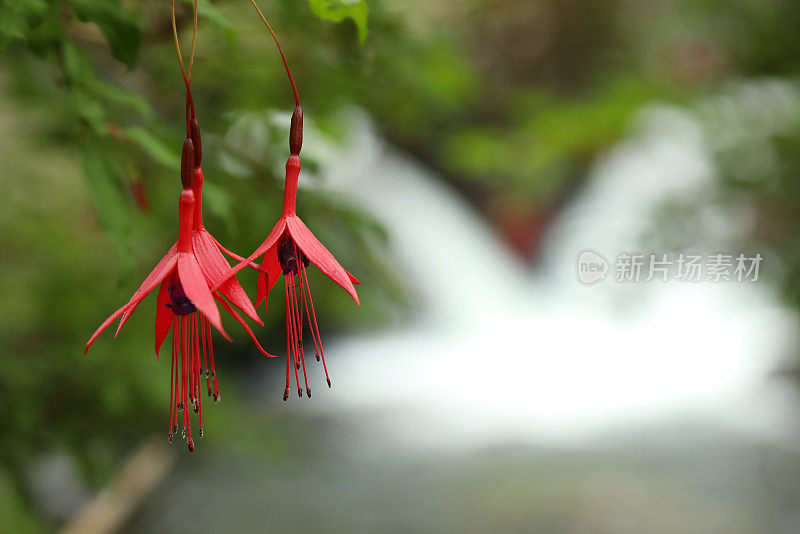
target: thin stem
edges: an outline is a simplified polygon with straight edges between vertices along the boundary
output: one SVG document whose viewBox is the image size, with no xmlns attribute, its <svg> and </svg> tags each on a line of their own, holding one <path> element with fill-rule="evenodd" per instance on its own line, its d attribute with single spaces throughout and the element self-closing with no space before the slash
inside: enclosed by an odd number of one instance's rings
<svg viewBox="0 0 800 534">
<path fill-rule="evenodd" d="M 277 46 L 286 70 L 295 98 L 296 106 L 300 107 L 300 101 L 299 94 L 282 48 L 280 43 L 275 33 L 255 1 L 256 0 L 250 0 L 251 3 L 258 13 L 258 14 L 273 38 Z"/>
<path fill-rule="evenodd" d="M 195 0 L 195 8 L 192 47 L 190 62 L 189 74 L 187 74 L 182 55 L 178 36 L 175 11 L 175 0 L 171 0 L 171 22 L 175 44 L 183 79 L 186 87 L 188 104 L 191 114 L 187 113 L 186 121 L 187 133 L 188 138 L 191 134 L 191 129 L 190 122 L 191 118 L 195 116 L 195 111 L 193 99 L 191 91 L 191 73 L 193 68 L 197 31 L 197 0 Z"/>
<path fill-rule="evenodd" d="M 189 73 L 188 78 L 190 83 L 191 83 L 195 53 L 198 31 L 198 17 L 199 13 L 198 4 L 198 0 L 194 0 L 193 25 L 193 33 L 190 60 Z"/>
</svg>

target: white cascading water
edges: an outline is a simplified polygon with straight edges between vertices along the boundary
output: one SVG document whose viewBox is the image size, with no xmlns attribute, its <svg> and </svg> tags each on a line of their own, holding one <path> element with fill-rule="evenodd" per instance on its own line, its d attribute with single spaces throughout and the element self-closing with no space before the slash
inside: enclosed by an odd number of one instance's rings
<svg viewBox="0 0 800 534">
<path fill-rule="evenodd" d="M 319 138 L 305 144 L 325 165 L 324 187 L 338 189 L 384 224 L 391 235 L 391 254 L 413 289 L 420 309 L 412 321 L 382 331 L 326 341 L 326 354 L 334 381 L 333 391 L 322 391 L 301 408 L 368 422 L 371 444 L 465 449 L 501 441 L 574 443 L 623 430 L 684 420 L 715 425 L 769 439 L 796 437 L 799 428 L 786 426 L 799 406 L 791 388 L 770 375 L 797 340 L 795 318 L 766 282 L 690 283 L 656 281 L 624 284 L 610 278 L 588 287 L 576 280 L 576 258 L 581 250 L 594 249 L 613 261 L 617 254 L 663 252 L 644 249 L 641 237 L 653 224 L 655 211 L 666 202 L 686 203 L 713 185 L 714 170 L 708 133 L 697 113 L 666 106 L 644 109 L 631 136 L 599 160 L 584 189 L 551 227 L 535 273 L 516 260 L 472 209 L 431 173 L 378 140 L 364 117 L 355 112 L 348 146 L 329 151 Z M 723 207 L 708 205 L 699 210 L 695 252 L 740 253 L 721 246 L 749 225 L 747 206 Z M 796 93 L 771 83 L 742 86 L 741 95 L 763 99 L 765 95 L 796 112 L 800 104 Z"/>
</svg>

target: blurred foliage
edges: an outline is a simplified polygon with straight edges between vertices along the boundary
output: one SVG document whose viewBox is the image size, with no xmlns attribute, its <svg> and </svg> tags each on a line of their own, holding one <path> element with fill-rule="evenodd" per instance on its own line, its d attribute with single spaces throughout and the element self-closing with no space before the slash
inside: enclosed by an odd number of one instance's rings
<svg viewBox="0 0 800 534">
<path fill-rule="evenodd" d="M 13 532 L 35 529 L 35 499 L 26 490 L 26 466 L 42 452 L 69 450 L 93 486 L 106 482 L 123 455 L 143 435 L 164 428 L 168 395 L 164 363 L 152 364 L 152 310 L 143 305 L 116 342 L 106 333 L 85 359 L 79 355 L 87 337 L 101 320 L 124 301 L 174 239 L 179 148 L 183 137 L 183 93 L 165 0 L 0 0 L 0 136 L 4 171 L 0 176 L 0 264 L 4 273 L 0 295 L 0 342 L 5 348 L 0 377 L 4 430 L 0 443 L 0 500 Z M 625 134 L 633 117 L 650 101 L 672 101 L 702 115 L 697 104 L 737 80 L 777 78 L 797 90 L 800 2 L 793 0 L 406 0 L 261 0 L 262 7 L 282 41 L 300 89 L 307 120 L 334 144 L 348 135 L 337 116 L 354 103 L 369 112 L 382 136 L 432 166 L 498 223 L 550 212 L 574 187 L 594 160 Z M 291 110 L 291 92 L 273 45 L 246 0 L 200 0 L 201 24 L 193 84 L 204 144 L 206 226 L 230 249 L 247 252 L 264 238 L 280 208 L 282 181 L 279 170 L 287 154 L 285 113 Z M 385 252 L 391 236 L 341 196 L 326 194 L 322 183 L 299 198 L 299 210 L 308 224 L 362 282 L 362 309 L 355 311 L 344 294 L 316 275 L 311 282 L 325 329 L 369 327 L 403 316 L 404 282 Z M 771 245 L 784 261 L 786 294 L 800 307 L 800 269 L 798 121 L 714 147 L 721 171 L 718 199 L 755 198 L 759 222 L 753 234 L 741 238 Z M 221 359 L 241 367 L 259 359 L 246 342 L 219 346 Z M 270 322 L 259 334 L 269 347 L 282 338 L 280 305 L 271 302 Z M 189 50 L 192 1 L 177 3 L 183 51 Z M 771 165 L 743 175 L 742 155 L 769 153 Z M 319 162 L 307 157 L 304 177 L 318 181 Z M 235 365 L 221 369 L 221 378 L 234 383 Z M 240 421 L 234 397 L 225 416 Z M 209 424 L 207 441 L 226 439 Z M 253 273 L 243 273 L 245 288 L 256 286 Z M 709 128 L 711 137 L 727 130 Z"/>
</svg>

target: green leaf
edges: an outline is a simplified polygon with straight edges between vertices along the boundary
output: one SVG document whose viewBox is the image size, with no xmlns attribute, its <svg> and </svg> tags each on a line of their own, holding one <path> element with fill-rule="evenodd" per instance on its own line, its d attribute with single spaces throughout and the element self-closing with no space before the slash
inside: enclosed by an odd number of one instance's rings
<svg viewBox="0 0 800 534">
<path fill-rule="evenodd" d="M 141 43 L 141 36 L 142 32 L 139 23 L 138 18 L 121 7 L 119 0 L 72 0 L 71 2 L 78 18 L 85 22 L 95 23 L 102 31 L 109 43 L 113 56 L 130 68 L 136 64 Z"/>
<path fill-rule="evenodd" d="M 19 40 L 26 40 L 40 22 L 48 7 L 44 0 L 23 0 L 25 1 L 4 2 L 0 2 L 0 52 L 4 51 L 10 43 Z"/>
<path fill-rule="evenodd" d="M 92 199 L 98 214 L 101 227 L 112 237 L 122 252 L 127 248 L 127 239 L 130 228 L 130 215 L 128 207 L 104 153 L 96 145 L 88 144 L 84 146 L 83 157 L 84 168 Z"/>
<path fill-rule="evenodd" d="M 154 160 L 168 169 L 175 170 L 179 169 L 179 158 L 175 150 L 171 150 L 159 139 L 148 130 L 138 127 L 125 128 L 125 135 L 128 140 L 138 146 Z"/>
<path fill-rule="evenodd" d="M 87 125 L 93 134 L 99 137 L 103 137 L 107 135 L 107 119 L 104 107 L 98 101 L 81 89 L 76 88 L 69 92 L 68 101 L 71 109 L 79 120 Z"/>
<path fill-rule="evenodd" d="M 149 101 L 144 97 L 120 86 L 107 83 L 95 78 L 86 81 L 87 89 L 97 96 L 112 104 L 115 104 L 127 108 L 136 112 L 146 120 L 150 121 L 154 118 L 155 113 Z"/>
<path fill-rule="evenodd" d="M 206 181 L 203 186 L 203 198 L 210 211 L 224 222 L 229 233 L 238 233 L 234 217 L 234 198 L 226 189 L 212 182 Z"/>
<path fill-rule="evenodd" d="M 231 21 L 226 18 L 218 7 L 214 5 L 208 0 L 198 0 L 198 7 L 199 17 L 204 18 L 217 28 L 225 32 L 226 36 L 231 40 L 235 35 L 235 28 Z M 194 0 L 184 0 L 185 3 L 194 6 Z"/>
<path fill-rule="evenodd" d="M 324 20 L 335 22 L 339 22 L 347 18 L 351 18 L 358 28 L 359 41 L 362 45 L 365 41 L 368 33 L 367 18 L 368 20 L 368 7 L 365 0 L 308 0 L 312 12 L 318 17 Z"/>
</svg>

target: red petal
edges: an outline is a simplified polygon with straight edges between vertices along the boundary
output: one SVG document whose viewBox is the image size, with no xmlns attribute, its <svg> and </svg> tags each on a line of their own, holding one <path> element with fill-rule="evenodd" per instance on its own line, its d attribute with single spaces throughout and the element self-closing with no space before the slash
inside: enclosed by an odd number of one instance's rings
<svg viewBox="0 0 800 534">
<path fill-rule="evenodd" d="M 168 290 L 168 281 L 166 280 L 161 282 L 157 299 L 157 303 L 155 325 L 155 352 L 158 360 L 160 348 L 169 332 L 173 322 L 174 314 L 167 306 L 170 302 L 170 296 Z"/>
<path fill-rule="evenodd" d="M 351 282 L 355 285 L 361 285 L 361 283 L 356 277 L 352 275 L 349 271 L 345 270 Z"/>
<path fill-rule="evenodd" d="M 261 267 L 262 271 L 259 275 L 257 285 L 257 302 L 256 306 L 260 305 L 262 301 L 265 301 L 265 309 L 266 311 L 268 303 L 265 300 L 269 291 L 271 290 L 280 278 L 282 271 L 277 254 L 277 245 L 274 245 L 265 252 L 263 262 Z"/>
<path fill-rule="evenodd" d="M 235 306 L 242 310 L 246 315 L 261 325 L 264 326 L 253 305 L 235 276 L 227 276 L 231 268 L 217 247 L 212 236 L 206 229 L 193 233 L 193 243 L 195 255 L 202 270 L 212 287 L 219 285 L 218 291 Z"/>
<path fill-rule="evenodd" d="M 120 308 L 116 311 L 103 322 L 89 339 L 85 347 L 84 356 L 88 353 L 89 348 L 93 343 L 99 336 L 115 319 L 121 315 L 130 307 L 130 303 L 126 303 L 125 305 Z"/>
<path fill-rule="evenodd" d="M 247 261 L 245 258 L 227 249 L 221 245 L 219 241 L 210 234 L 210 232 L 207 232 L 209 237 L 211 238 L 218 249 L 222 252 L 238 262 L 242 262 Z M 261 271 L 262 269 L 257 263 L 251 262 L 247 265 L 255 270 Z"/>
<path fill-rule="evenodd" d="M 135 310 L 138 305 L 147 295 L 151 291 L 169 275 L 174 267 L 177 260 L 176 245 L 173 245 L 144 281 L 140 287 L 134 294 L 129 302 L 130 308 L 124 312 L 114 337 L 116 338 L 122 327 Z"/>
<path fill-rule="evenodd" d="M 220 332 L 226 339 L 230 339 L 222 327 L 219 311 L 215 304 L 207 282 L 193 254 L 189 253 L 180 253 L 178 260 L 178 272 L 181 284 L 186 295 L 194 305 Z"/>
<path fill-rule="evenodd" d="M 264 301 L 268 291 L 267 287 L 267 274 L 263 272 L 260 272 L 257 278 L 257 299 L 256 306 L 260 305 L 262 301 Z M 268 314 L 268 302 L 265 306 L 265 314 Z"/>
<path fill-rule="evenodd" d="M 317 239 L 300 219 L 299 217 L 289 217 L 287 223 L 289 232 L 296 243 L 311 262 L 315 265 L 327 276 L 348 292 L 355 301 L 357 305 L 360 305 L 358 296 L 347 272 L 341 266 L 332 255 Z"/>
<path fill-rule="evenodd" d="M 264 242 L 245 260 L 233 267 L 232 271 L 228 273 L 231 276 L 237 273 L 256 258 L 266 252 L 270 248 L 276 244 L 286 228 L 287 222 L 285 216 L 278 219 L 276 224 Z"/>
<path fill-rule="evenodd" d="M 273 358 L 277 356 L 275 356 L 265 351 L 250 328 L 236 311 L 231 307 L 215 292 L 214 295 L 214 299 L 229 313 L 234 317 L 245 330 L 251 338 L 261 353 L 268 357 Z"/>
</svg>

